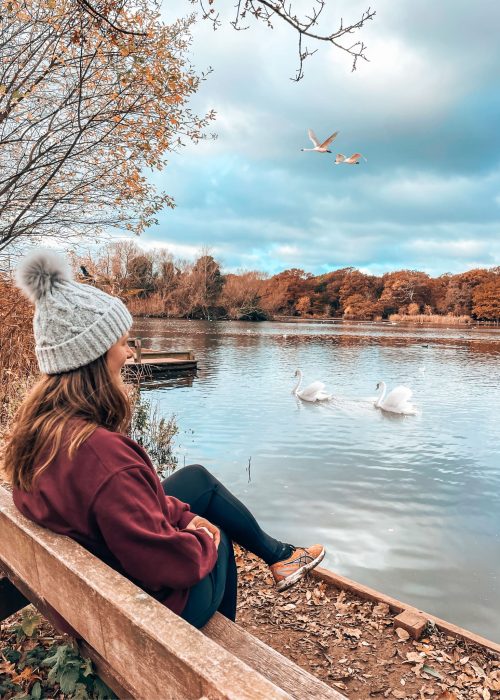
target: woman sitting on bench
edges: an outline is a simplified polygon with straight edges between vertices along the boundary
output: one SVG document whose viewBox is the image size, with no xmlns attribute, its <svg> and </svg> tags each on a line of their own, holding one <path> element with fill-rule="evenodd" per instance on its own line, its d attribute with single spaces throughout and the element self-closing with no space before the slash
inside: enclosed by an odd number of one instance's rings
<svg viewBox="0 0 500 700">
<path fill-rule="evenodd" d="M 126 435 L 132 413 L 120 370 L 132 353 L 127 342 L 132 318 L 122 301 L 92 286 L 75 282 L 65 261 L 51 251 L 38 251 L 25 258 L 17 271 L 17 283 L 35 304 L 34 330 L 37 358 L 42 376 L 21 405 L 6 446 L 4 468 L 12 484 L 14 503 L 25 516 L 53 531 L 69 536 L 196 627 L 202 627 L 217 610 L 233 621 L 236 614 L 237 574 L 232 545 L 233 540 L 268 563 L 279 591 L 289 588 L 320 562 L 325 554 L 321 544 L 303 548 L 284 543 L 265 533 L 247 508 L 201 465 L 184 466 L 161 483 L 145 451 Z"/>
</svg>

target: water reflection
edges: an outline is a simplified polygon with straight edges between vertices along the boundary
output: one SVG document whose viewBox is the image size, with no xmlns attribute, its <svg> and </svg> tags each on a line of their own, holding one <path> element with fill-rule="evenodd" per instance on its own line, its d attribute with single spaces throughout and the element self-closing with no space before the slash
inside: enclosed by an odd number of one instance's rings
<svg viewBox="0 0 500 700">
<path fill-rule="evenodd" d="M 146 389 L 159 400 L 163 414 L 177 413 L 181 431 L 177 443 L 179 463 L 202 462 L 224 480 L 256 513 L 267 529 L 284 539 L 302 543 L 323 540 L 328 550 L 328 567 L 500 641 L 500 604 L 497 589 L 500 566 L 500 490 L 498 369 L 500 357 L 500 334 L 493 329 L 413 328 L 383 324 L 272 324 L 187 322 L 144 319 L 134 323 L 147 348 L 195 351 L 199 373 L 185 378 L 178 377 Z M 382 379 L 391 387 L 404 383 L 414 391 L 412 401 L 419 410 L 419 416 L 395 416 L 374 409 L 376 383 Z M 303 404 L 292 395 L 295 368 L 302 368 L 305 383 L 321 379 L 335 397 L 325 405 Z M 251 483 L 246 471 L 251 456 Z"/>
</svg>

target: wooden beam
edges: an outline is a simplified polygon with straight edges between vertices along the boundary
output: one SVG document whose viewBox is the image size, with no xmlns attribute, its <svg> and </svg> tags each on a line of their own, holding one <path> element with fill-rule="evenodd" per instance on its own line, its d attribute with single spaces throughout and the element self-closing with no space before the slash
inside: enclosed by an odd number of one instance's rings
<svg viewBox="0 0 500 700">
<path fill-rule="evenodd" d="M 142 341 L 140 337 L 136 337 L 134 343 L 135 347 L 136 363 L 141 364 L 142 358 Z"/>
<path fill-rule="evenodd" d="M 314 698 L 329 700 L 346 700 L 344 696 L 309 673 L 298 666 L 293 662 L 220 614 L 216 613 L 202 629 L 202 632 L 273 682 L 288 693 L 293 698 L 297 700 L 310 700 Z"/>
<path fill-rule="evenodd" d="M 407 610 L 424 617 L 435 624 L 437 628 L 449 635 L 469 641 L 500 654 L 500 644 L 425 612 L 369 587 L 354 581 L 322 567 L 317 567 L 310 573 L 315 577 L 339 589 L 348 591 L 360 598 L 388 604 L 392 612 L 400 613 Z"/>
<path fill-rule="evenodd" d="M 415 613 L 414 611 L 407 609 L 394 618 L 394 629 L 401 628 L 407 631 L 412 638 L 416 640 L 420 639 L 427 626 L 427 620 L 423 615 Z"/>
<path fill-rule="evenodd" d="M 41 598 L 22 581 L 18 578 L 14 572 L 10 571 L 7 575 L 14 580 L 16 585 L 11 584 L 17 591 L 22 590 L 27 604 L 32 603 L 49 623 L 62 635 L 69 635 L 79 648 L 81 655 L 85 658 L 89 658 L 93 661 L 96 671 L 99 676 L 113 691 L 117 696 L 123 700 L 133 697 L 132 689 L 128 686 L 127 682 L 110 668 L 109 664 L 91 647 L 84 641 L 75 636 L 75 631 L 69 628 L 68 624 Z M 5 562 L 1 565 L 6 568 Z"/>
</svg>

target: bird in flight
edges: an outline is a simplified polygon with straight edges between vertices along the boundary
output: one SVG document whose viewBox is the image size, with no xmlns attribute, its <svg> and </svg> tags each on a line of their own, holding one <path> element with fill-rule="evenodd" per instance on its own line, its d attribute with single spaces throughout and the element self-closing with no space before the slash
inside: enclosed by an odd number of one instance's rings
<svg viewBox="0 0 500 700">
<path fill-rule="evenodd" d="M 361 158 L 367 162 L 367 159 L 359 153 L 354 154 L 347 159 L 343 154 L 338 153 L 336 157 L 335 164 L 337 165 L 342 163 L 347 164 L 359 164 Z"/>
<path fill-rule="evenodd" d="M 308 135 L 314 146 L 314 148 L 302 148 L 301 151 L 313 151 L 323 153 L 332 153 L 328 148 L 331 142 L 335 139 L 339 132 L 338 131 L 334 132 L 331 136 L 321 143 L 319 141 L 312 129 L 308 129 Z"/>
</svg>

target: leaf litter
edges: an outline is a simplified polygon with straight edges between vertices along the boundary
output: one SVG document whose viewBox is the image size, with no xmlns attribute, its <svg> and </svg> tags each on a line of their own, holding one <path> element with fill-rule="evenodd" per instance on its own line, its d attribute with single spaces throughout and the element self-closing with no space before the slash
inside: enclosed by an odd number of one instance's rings
<svg viewBox="0 0 500 700">
<path fill-rule="evenodd" d="M 412 640 L 406 630 L 394 627 L 394 616 L 387 604 L 368 601 L 309 576 L 281 595 L 276 592 L 269 569 L 260 559 L 236 546 L 235 551 L 239 574 L 239 598 L 236 622 L 254 635 L 349 698 L 363 699 L 376 698 L 427 700 L 500 700 L 500 656 L 478 645 L 449 636 L 430 624 L 421 641 Z"/>
</svg>

